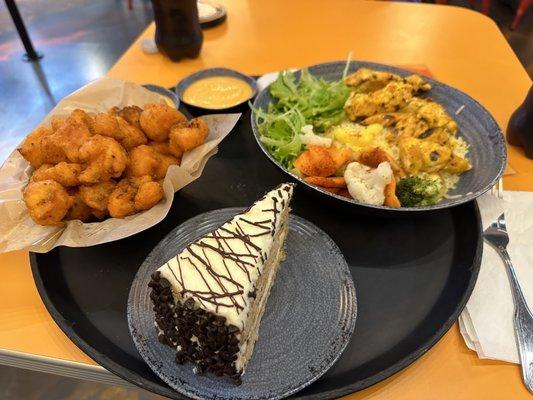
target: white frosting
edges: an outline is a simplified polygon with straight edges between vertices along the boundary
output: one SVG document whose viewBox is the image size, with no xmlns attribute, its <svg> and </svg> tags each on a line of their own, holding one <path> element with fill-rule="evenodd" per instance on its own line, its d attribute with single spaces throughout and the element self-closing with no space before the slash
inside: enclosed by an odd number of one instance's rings
<svg viewBox="0 0 533 400">
<path fill-rule="evenodd" d="M 175 296 L 185 299 L 192 298 L 204 309 L 225 317 L 228 323 L 243 329 L 252 299 L 248 294 L 254 291 L 256 281 L 262 272 L 265 262 L 269 255 L 275 238 L 282 224 L 281 218 L 292 197 L 293 185 L 283 184 L 265 195 L 249 209 L 235 217 L 210 234 L 190 245 L 183 251 L 160 268 L 161 276 L 170 281 Z"/>
</svg>

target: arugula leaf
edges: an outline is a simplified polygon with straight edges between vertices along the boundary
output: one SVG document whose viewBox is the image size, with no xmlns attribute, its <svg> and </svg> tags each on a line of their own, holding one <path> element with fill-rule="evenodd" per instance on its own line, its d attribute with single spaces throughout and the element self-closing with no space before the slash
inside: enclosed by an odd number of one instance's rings
<svg viewBox="0 0 533 400">
<path fill-rule="evenodd" d="M 324 132 L 330 127 L 339 123 L 345 118 L 343 107 L 349 95 L 349 89 L 341 80 L 330 82 L 312 75 L 307 69 L 303 69 L 300 74 L 300 78 L 298 82 L 294 73 L 290 71 L 282 71 L 271 85 L 269 91 L 275 101 L 270 104 L 267 111 L 257 109 L 251 106 L 256 118 L 262 143 L 264 143 L 270 153 L 283 165 L 290 170 L 296 157 L 304 150 L 300 139 L 301 129 L 303 125 L 313 125 L 315 132 Z"/>
</svg>

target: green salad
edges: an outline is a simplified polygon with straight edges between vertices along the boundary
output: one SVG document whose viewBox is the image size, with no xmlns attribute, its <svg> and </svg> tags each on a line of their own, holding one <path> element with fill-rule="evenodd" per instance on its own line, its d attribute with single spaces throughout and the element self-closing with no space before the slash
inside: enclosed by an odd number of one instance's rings
<svg viewBox="0 0 533 400">
<path fill-rule="evenodd" d="M 343 107 L 350 93 L 349 88 L 343 83 L 343 79 L 347 72 L 348 63 L 340 80 L 331 82 L 311 75 L 307 69 L 302 69 L 299 81 L 293 72 L 289 71 L 281 72 L 275 82 L 272 83 L 269 89 L 271 95 L 275 101 L 271 103 L 266 111 L 252 107 L 254 112 L 260 135 L 260 139 L 273 157 L 289 170 L 293 169 L 293 163 L 296 158 L 303 150 L 303 145 L 300 139 L 302 127 L 306 125 L 312 125 L 315 132 L 323 132 L 330 127 L 340 123 L 345 117 Z"/>
</svg>

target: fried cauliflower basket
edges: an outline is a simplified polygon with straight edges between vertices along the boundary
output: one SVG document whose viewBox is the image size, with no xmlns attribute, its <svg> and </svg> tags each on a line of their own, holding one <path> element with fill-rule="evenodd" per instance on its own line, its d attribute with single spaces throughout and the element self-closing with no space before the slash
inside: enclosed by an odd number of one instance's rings
<svg viewBox="0 0 533 400">
<path fill-rule="evenodd" d="M 207 161 L 217 150 L 217 145 L 231 130 L 241 114 L 211 115 L 189 120 L 162 97 L 136 84 L 108 78 L 102 78 L 64 98 L 34 131 L 29 134 L 0 169 L 0 229 L 3 233 L 0 243 L 0 252 L 26 248 L 38 252 L 46 252 L 56 246 L 84 247 L 120 239 L 147 229 L 162 220 L 169 211 L 175 192 L 200 176 Z"/>
</svg>

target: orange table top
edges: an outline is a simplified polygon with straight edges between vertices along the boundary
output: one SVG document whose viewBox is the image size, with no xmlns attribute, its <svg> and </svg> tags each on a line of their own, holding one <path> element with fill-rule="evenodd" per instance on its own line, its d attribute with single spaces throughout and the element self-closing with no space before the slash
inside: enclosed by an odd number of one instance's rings
<svg viewBox="0 0 533 400">
<path fill-rule="evenodd" d="M 462 8 L 421 4 L 338 0 L 333 3 L 319 0 L 273 0 L 266 2 L 227 0 L 228 20 L 223 25 L 204 31 L 204 45 L 199 59 L 173 63 L 158 54 L 146 55 L 140 49 L 140 40 L 153 37 L 154 25 L 149 27 L 109 72 L 109 76 L 138 82 L 171 86 L 188 74 L 206 67 L 225 66 L 250 74 L 259 74 L 289 67 L 297 67 L 346 58 L 351 51 L 353 58 L 397 65 L 424 65 L 438 79 L 464 91 L 482 103 L 504 128 L 512 111 L 521 103 L 531 84 L 530 79 L 493 21 L 478 13 Z M 379 384 L 347 397 L 351 399 L 371 398 L 376 399 L 471 399 L 530 398 L 522 383 L 519 366 L 502 362 L 479 360 L 474 352 L 467 350 L 456 324 L 441 341 L 410 367 Z M 8 350 L 89 364 L 95 364 L 63 334 L 48 314 L 38 295 L 30 272 L 27 251 L 0 255 L 0 352 Z M 533 161 L 526 159 L 521 149 L 509 148 L 510 165 L 516 173 L 505 178 L 505 188 L 512 190 L 533 190 Z"/>
</svg>

